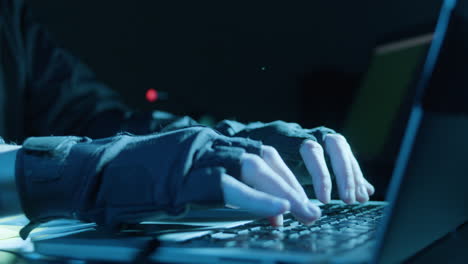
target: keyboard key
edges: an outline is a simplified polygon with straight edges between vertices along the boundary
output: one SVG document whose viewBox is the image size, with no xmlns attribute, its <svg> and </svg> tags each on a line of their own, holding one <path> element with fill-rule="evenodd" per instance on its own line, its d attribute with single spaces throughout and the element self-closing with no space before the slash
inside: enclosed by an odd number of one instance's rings
<svg viewBox="0 0 468 264">
<path fill-rule="evenodd" d="M 290 234 L 288 237 L 288 238 L 293 240 L 298 239 L 300 235 L 297 233 L 292 233 L 294 234 Z"/>
<path fill-rule="evenodd" d="M 375 238 L 375 230 L 379 222 L 381 221 L 384 208 L 381 206 L 362 204 L 357 205 L 333 204 L 319 206 L 321 207 L 323 216 L 310 226 L 306 226 L 299 222 L 290 214 L 284 215 L 284 226 L 280 227 L 272 227 L 267 220 L 254 221 L 245 225 L 225 230 L 193 240 L 192 244 L 201 243 L 217 243 L 222 247 L 227 247 L 256 248 L 268 250 L 286 250 L 301 251 L 317 253 L 327 253 L 352 249 Z"/>
<path fill-rule="evenodd" d="M 233 234 L 220 232 L 219 233 L 211 234 L 211 237 L 215 239 L 226 239 L 233 238 L 237 236 L 236 234 Z"/>
</svg>

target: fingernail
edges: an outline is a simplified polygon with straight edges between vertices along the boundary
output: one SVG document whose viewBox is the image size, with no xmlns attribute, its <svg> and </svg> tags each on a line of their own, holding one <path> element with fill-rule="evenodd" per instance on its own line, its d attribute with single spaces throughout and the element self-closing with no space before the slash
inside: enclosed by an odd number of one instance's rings
<svg viewBox="0 0 468 264">
<path fill-rule="evenodd" d="M 368 201 L 369 200 L 369 196 L 365 187 L 366 186 L 361 185 L 359 189 L 360 194 L 362 198 L 364 198 L 365 201 Z"/>
<path fill-rule="evenodd" d="M 307 211 L 308 211 L 310 216 L 314 218 L 314 220 L 315 220 L 321 217 L 321 212 L 319 208 L 311 202 L 308 202 L 307 205 Z"/>
<path fill-rule="evenodd" d="M 362 199 L 360 198 L 364 198 L 364 192 L 363 194 L 362 190 L 360 186 L 356 188 L 356 192 L 358 197 L 356 198 Z"/>
<path fill-rule="evenodd" d="M 370 190 L 370 196 L 374 194 L 375 192 L 375 187 L 373 185 L 369 184 Z M 366 189 L 366 194 L 367 192 L 367 187 Z"/>
<path fill-rule="evenodd" d="M 272 226 L 277 227 L 283 226 L 283 217 L 282 215 L 278 215 L 280 216 L 268 218 L 269 221 Z"/>
<path fill-rule="evenodd" d="M 318 195 L 319 197 L 318 198 L 322 203 L 326 204 L 330 202 L 330 199 L 331 195 L 325 192 L 323 192 L 319 195 Z"/>
<path fill-rule="evenodd" d="M 355 192 L 348 189 L 346 189 L 345 194 L 346 195 L 344 195 L 347 202 L 351 204 L 356 202 Z"/>
</svg>

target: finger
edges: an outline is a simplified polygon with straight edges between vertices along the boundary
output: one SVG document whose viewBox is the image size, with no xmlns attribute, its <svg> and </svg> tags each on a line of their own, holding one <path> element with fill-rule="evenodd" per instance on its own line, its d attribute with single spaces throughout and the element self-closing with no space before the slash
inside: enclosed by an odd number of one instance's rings
<svg viewBox="0 0 468 264">
<path fill-rule="evenodd" d="M 300 184 L 297 179 L 292 172 L 285 163 L 279 154 L 276 149 L 270 146 L 265 146 L 265 144 L 262 148 L 262 158 L 278 175 L 282 177 L 284 181 L 288 184 L 301 195 L 301 199 L 304 200 L 308 199 L 308 198 L 303 188 Z"/>
<path fill-rule="evenodd" d="M 221 183 L 225 202 L 227 206 L 243 209 L 263 217 L 270 217 L 280 215 L 291 209 L 289 201 L 271 195 L 254 189 L 237 180 L 231 176 L 224 173 L 221 178 Z"/>
<path fill-rule="evenodd" d="M 362 174 L 361 172 L 361 176 L 359 176 L 359 172 L 353 163 L 353 169 L 355 181 L 355 186 L 356 194 L 355 192 L 356 199 L 358 202 L 363 203 L 367 202 L 369 199 L 369 195 L 368 195 L 365 183 L 363 180 Z"/>
<path fill-rule="evenodd" d="M 276 149 L 270 146 L 262 145 L 262 157 L 265 162 L 280 176 L 293 188 L 301 195 L 304 200 L 308 199 L 308 198 L 304 190 L 297 180 L 297 179 L 292 172 L 285 163 L 279 154 Z M 283 215 L 277 215 L 279 216 L 270 217 L 268 220 L 272 226 L 283 226 Z"/>
<path fill-rule="evenodd" d="M 358 201 L 361 202 L 366 202 L 369 200 L 369 196 L 371 195 L 369 192 L 368 187 L 370 184 L 366 181 L 364 177 L 361 169 L 356 159 L 350 150 L 350 156 L 352 164 L 355 177 L 356 187 L 356 196 Z"/>
<path fill-rule="evenodd" d="M 270 217 L 268 219 L 271 225 L 276 227 L 279 226 L 283 226 L 283 215 L 281 214 L 276 216 Z"/>
<path fill-rule="evenodd" d="M 368 179 L 363 178 L 364 184 L 366 188 L 368 195 L 371 196 L 375 193 L 375 187 L 366 180 Z"/>
<path fill-rule="evenodd" d="M 349 204 L 356 202 L 356 198 L 355 179 L 353 168 L 349 155 L 348 146 L 346 140 L 342 135 L 338 134 L 329 134 L 324 138 L 325 145 L 327 152 L 330 157 L 331 163 L 335 174 L 340 196 L 343 201 Z"/>
<path fill-rule="evenodd" d="M 365 181 L 366 189 L 368 193 L 369 196 L 371 196 L 375 193 L 375 189 L 373 185 L 369 183 L 366 179 L 364 179 Z"/>
<path fill-rule="evenodd" d="M 310 140 L 306 140 L 302 145 L 300 149 L 301 156 L 308 171 L 311 174 L 313 182 L 314 190 L 317 197 L 322 203 L 326 203 L 330 202 L 331 196 L 332 187 L 330 174 L 325 161 L 323 148 L 317 142 Z"/>
<path fill-rule="evenodd" d="M 241 175 L 242 181 L 258 190 L 289 201 L 291 205 L 291 212 L 297 219 L 306 224 L 309 224 L 319 218 L 321 214 L 319 208 L 307 199 L 306 200 L 302 199 L 301 195 L 288 184 L 275 172 L 269 167 L 263 159 L 256 155 L 246 153 L 242 155 L 241 166 Z"/>
<path fill-rule="evenodd" d="M 375 189 L 373 185 L 368 182 L 363 175 L 362 171 L 357 160 L 351 150 L 351 148 L 349 148 L 350 150 L 351 161 L 353 165 L 354 171 L 356 172 L 360 179 L 362 181 L 368 196 L 370 196 L 374 194 L 375 193 Z"/>
<path fill-rule="evenodd" d="M 367 195 L 370 196 L 371 196 L 375 193 L 375 189 L 373 185 L 368 182 L 367 179 L 365 179 L 363 175 L 359 165 L 354 155 L 352 155 L 352 159 L 353 165 L 354 166 L 359 168 L 359 172 L 360 172 L 361 179 L 364 183 L 365 189 L 367 191 Z"/>
<path fill-rule="evenodd" d="M 355 182 L 356 198 L 358 202 L 363 203 L 367 202 L 369 199 L 362 171 L 350 148 L 349 144 L 347 144 L 348 154 L 352 166 Z"/>
</svg>

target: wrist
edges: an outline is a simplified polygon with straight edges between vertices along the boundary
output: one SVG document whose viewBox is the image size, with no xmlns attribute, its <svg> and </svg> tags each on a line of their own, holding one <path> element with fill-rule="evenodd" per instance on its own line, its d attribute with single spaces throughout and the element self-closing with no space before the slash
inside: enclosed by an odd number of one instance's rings
<svg viewBox="0 0 468 264">
<path fill-rule="evenodd" d="M 12 213 L 16 213 L 21 211 L 18 193 L 16 186 L 15 173 L 15 169 L 16 157 L 17 153 L 21 146 L 10 145 L 0 144 L 0 164 L 3 164 L 0 167 L 0 207 L 3 212 Z"/>
<path fill-rule="evenodd" d="M 0 186 L 10 186 L 15 184 L 15 169 L 16 157 L 17 153 L 21 146 L 11 145 L 2 144 L 0 147 L 0 164 L 3 164 L 0 167 Z"/>
</svg>

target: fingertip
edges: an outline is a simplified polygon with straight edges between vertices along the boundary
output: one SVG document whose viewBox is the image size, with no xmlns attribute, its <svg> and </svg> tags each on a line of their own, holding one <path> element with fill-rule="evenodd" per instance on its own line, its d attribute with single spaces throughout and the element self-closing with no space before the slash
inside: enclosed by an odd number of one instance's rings
<svg viewBox="0 0 468 264">
<path fill-rule="evenodd" d="M 369 183 L 366 183 L 366 189 L 369 196 L 371 196 L 375 193 L 375 189 L 374 186 Z"/>
<path fill-rule="evenodd" d="M 281 214 L 276 216 L 270 217 L 268 219 L 271 226 L 278 227 L 283 226 L 283 215 Z"/>
<path fill-rule="evenodd" d="M 309 213 L 310 217 L 307 219 L 302 220 L 303 223 L 308 226 L 313 224 L 313 223 L 321 217 L 321 211 L 319 207 L 314 204 L 310 202 L 308 202 L 306 208 L 307 206 L 307 210 Z"/>
<path fill-rule="evenodd" d="M 358 202 L 363 203 L 367 202 L 369 200 L 369 196 L 367 192 L 366 187 L 363 185 L 362 185 L 357 188 L 357 190 L 356 197 L 358 201 Z"/>
<path fill-rule="evenodd" d="M 303 142 L 300 147 L 300 150 L 304 149 L 302 148 L 311 147 L 315 147 L 316 141 L 309 139 L 308 139 L 304 141 Z"/>
<path fill-rule="evenodd" d="M 345 203 L 349 204 L 353 204 L 356 203 L 356 197 L 355 192 L 350 189 L 346 189 L 344 192 L 343 198 L 342 199 Z"/>
<path fill-rule="evenodd" d="M 308 202 L 307 204 L 307 208 L 311 215 L 313 215 L 315 219 L 314 220 L 314 221 L 321 217 L 321 211 L 319 207 L 311 202 Z"/>
<path fill-rule="evenodd" d="M 326 204 L 330 203 L 331 200 L 330 195 L 324 194 L 322 194 L 320 198 L 317 199 L 324 204 Z"/>
<path fill-rule="evenodd" d="M 325 178 L 326 179 L 322 180 L 326 182 L 319 182 L 316 180 L 313 187 L 314 187 L 315 194 L 317 199 L 321 202 L 325 204 L 329 203 L 331 200 L 331 182 Z"/>
</svg>

